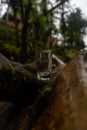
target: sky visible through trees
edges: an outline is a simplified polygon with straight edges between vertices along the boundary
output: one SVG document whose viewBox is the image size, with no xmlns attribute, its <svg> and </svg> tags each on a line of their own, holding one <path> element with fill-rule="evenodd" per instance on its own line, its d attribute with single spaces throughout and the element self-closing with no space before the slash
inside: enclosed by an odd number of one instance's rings
<svg viewBox="0 0 87 130">
<path fill-rule="evenodd" d="M 81 8 L 82 12 L 86 15 L 84 16 L 87 16 L 87 0 L 78 0 L 80 1 L 76 0 L 71 0 L 71 4 L 77 7 L 77 6 Z"/>
<path fill-rule="evenodd" d="M 71 0 L 71 4 L 75 6 L 73 7 L 80 7 L 82 11 L 85 15 L 86 17 L 87 15 L 87 0 L 78 0 L 80 1 L 76 0 Z M 7 6 L 6 4 L 3 8 L 2 13 L 2 15 L 5 11 L 7 7 Z M 53 0 L 51 0 L 52 2 L 53 3 L 54 3 Z M 1 3 L 1 0 L 0 1 Z"/>
</svg>

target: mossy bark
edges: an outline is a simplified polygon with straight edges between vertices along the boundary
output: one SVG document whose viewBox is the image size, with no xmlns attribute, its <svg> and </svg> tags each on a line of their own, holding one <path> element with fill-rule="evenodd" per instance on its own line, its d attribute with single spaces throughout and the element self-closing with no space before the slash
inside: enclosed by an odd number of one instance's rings
<svg viewBox="0 0 87 130">
<path fill-rule="evenodd" d="M 12 101 L 14 103 L 18 103 L 16 104 L 21 105 L 23 106 L 28 103 L 32 103 L 34 100 L 37 94 L 38 90 L 38 81 L 36 77 L 29 71 L 23 68 L 23 65 L 19 63 L 13 62 L 12 62 L 4 56 L 1 53 L 0 55 L 0 100 L 5 100 Z"/>
</svg>

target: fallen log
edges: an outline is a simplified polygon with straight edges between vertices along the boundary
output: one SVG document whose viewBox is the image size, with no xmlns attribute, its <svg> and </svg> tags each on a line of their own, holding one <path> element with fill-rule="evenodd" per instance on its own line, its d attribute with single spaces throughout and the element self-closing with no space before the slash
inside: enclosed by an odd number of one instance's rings
<svg viewBox="0 0 87 130">
<path fill-rule="evenodd" d="M 28 101 L 25 99 L 27 99 L 32 102 L 37 94 L 38 88 L 38 80 L 36 76 L 37 71 L 36 66 L 36 64 L 35 63 L 28 65 L 24 65 L 20 63 L 14 62 L 10 60 L 0 53 L 0 101 L 5 100 L 15 102 L 15 101 L 20 102 L 20 104 L 24 102 L 26 101 L 24 100 Z M 57 62 L 59 70 L 59 74 L 60 72 L 60 71 L 65 64 L 61 61 L 61 63 L 58 59 Z M 56 75 L 54 72 L 53 74 L 54 70 L 52 73 L 53 76 L 52 77 L 54 80 L 54 74 Z M 60 70 L 60 66 L 62 66 L 61 68 Z"/>
<path fill-rule="evenodd" d="M 0 101 L 4 101 L 5 100 L 10 101 L 14 103 L 18 103 L 18 105 L 21 104 L 23 105 L 25 103 L 26 105 L 27 101 L 29 104 L 29 102 L 33 102 L 34 99 L 37 93 L 38 89 L 37 79 L 35 75 L 34 75 L 29 71 L 23 68 L 23 65 L 19 63 L 13 62 L 8 59 L 0 53 Z"/>
</svg>

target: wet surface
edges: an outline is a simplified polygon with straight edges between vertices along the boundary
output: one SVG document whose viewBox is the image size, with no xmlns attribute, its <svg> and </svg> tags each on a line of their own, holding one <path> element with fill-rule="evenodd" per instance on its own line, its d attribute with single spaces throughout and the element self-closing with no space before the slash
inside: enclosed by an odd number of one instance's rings
<svg viewBox="0 0 87 130">
<path fill-rule="evenodd" d="M 56 87 L 55 84 L 53 87 L 55 88 L 55 92 L 52 96 L 51 98 L 51 102 L 49 103 L 48 107 L 45 111 L 35 122 L 33 126 L 32 130 L 87 130 L 87 54 L 79 53 L 73 58 L 73 59 L 65 68 L 62 72 L 60 76 L 59 75 L 57 79 L 57 83 Z"/>
<path fill-rule="evenodd" d="M 49 85 L 52 86 L 53 92 L 51 96 L 47 106 L 45 107 L 44 105 L 42 106 L 44 111 L 37 117 L 33 119 L 31 123 L 31 120 L 30 115 L 32 115 L 32 107 L 28 107 L 24 112 L 21 112 L 15 120 L 13 120 L 7 128 L 6 130 L 87 130 L 87 54 L 85 53 L 78 53 L 71 61 L 71 62 L 64 67 L 59 69 L 55 70 L 54 76 L 56 80 L 54 81 L 56 82 Z M 57 76 L 56 78 L 55 74 L 57 70 L 58 71 Z M 40 107 L 39 110 L 40 112 Z M 63 72 L 62 70 L 63 68 Z"/>
</svg>

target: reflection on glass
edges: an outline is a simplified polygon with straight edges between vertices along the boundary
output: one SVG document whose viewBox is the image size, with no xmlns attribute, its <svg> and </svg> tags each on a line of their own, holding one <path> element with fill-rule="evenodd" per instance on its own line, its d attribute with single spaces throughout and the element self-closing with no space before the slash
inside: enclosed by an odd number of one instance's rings
<svg viewBox="0 0 87 130">
<path fill-rule="evenodd" d="M 37 53 L 37 73 L 38 79 L 45 80 L 50 80 L 51 76 L 52 66 L 52 57 L 51 50 L 44 50 Z"/>
</svg>

